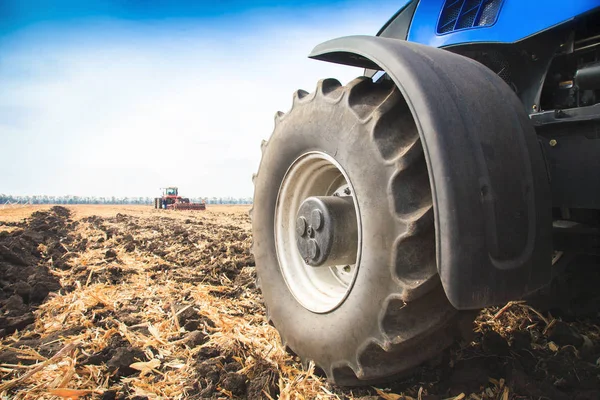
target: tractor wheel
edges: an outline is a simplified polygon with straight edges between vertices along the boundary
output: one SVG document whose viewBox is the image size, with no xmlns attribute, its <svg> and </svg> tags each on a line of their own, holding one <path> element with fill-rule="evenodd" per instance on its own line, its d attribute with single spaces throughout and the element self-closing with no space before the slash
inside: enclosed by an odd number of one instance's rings
<svg viewBox="0 0 600 400">
<path fill-rule="evenodd" d="M 416 126 L 406 102 L 392 81 L 375 83 L 361 76 L 344 87 L 334 79 L 321 80 L 313 94 L 300 90 L 294 94 L 292 109 L 286 114 L 278 112 L 275 117 L 275 128 L 270 140 L 262 145 L 262 157 L 258 173 L 254 178 L 255 190 L 253 205 L 253 248 L 259 285 L 263 294 L 269 320 L 279 332 L 283 343 L 306 363 L 312 361 L 325 372 L 329 380 L 340 385 L 357 385 L 381 381 L 406 371 L 435 356 L 454 341 L 458 332 L 458 313 L 447 300 L 437 272 L 433 205 L 427 166 Z"/>
</svg>

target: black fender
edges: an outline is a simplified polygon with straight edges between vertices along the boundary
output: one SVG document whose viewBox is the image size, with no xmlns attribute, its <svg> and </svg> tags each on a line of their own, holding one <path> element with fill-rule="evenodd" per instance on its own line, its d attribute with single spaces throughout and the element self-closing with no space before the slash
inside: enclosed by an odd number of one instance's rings
<svg viewBox="0 0 600 400">
<path fill-rule="evenodd" d="M 521 298 L 548 283 L 551 277 L 552 238 L 551 197 L 547 170 L 534 129 L 517 96 L 505 82 L 482 64 L 448 51 L 396 39 L 367 36 L 351 36 L 335 39 L 318 45 L 308 57 L 315 59 L 358 67 L 385 71 L 403 94 L 414 117 L 424 149 L 432 188 L 435 218 L 437 267 L 445 291 L 451 304 L 458 309 L 474 309 Z"/>
</svg>

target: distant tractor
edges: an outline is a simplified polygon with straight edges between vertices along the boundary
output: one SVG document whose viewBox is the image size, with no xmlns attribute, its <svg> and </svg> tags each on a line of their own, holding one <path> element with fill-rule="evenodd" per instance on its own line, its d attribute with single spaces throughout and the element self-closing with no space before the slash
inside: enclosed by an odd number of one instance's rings
<svg viewBox="0 0 600 400">
<path fill-rule="evenodd" d="M 162 188 L 162 197 L 154 198 L 154 209 L 192 210 L 206 210 L 205 202 L 199 203 L 191 203 L 189 198 L 184 198 L 178 195 L 178 187 L 168 187 L 166 188 Z"/>
</svg>

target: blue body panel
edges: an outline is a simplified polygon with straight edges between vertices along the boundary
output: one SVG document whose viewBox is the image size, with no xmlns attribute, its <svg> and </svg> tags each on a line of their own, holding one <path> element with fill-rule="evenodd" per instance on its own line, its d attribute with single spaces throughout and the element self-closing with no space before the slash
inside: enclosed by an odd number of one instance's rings
<svg viewBox="0 0 600 400">
<path fill-rule="evenodd" d="M 600 0 L 504 0 L 500 10 L 496 23 L 490 26 L 470 28 L 450 33 L 437 34 L 437 24 L 445 0 L 421 0 L 416 9 L 409 31 L 407 40 L 436 47 L 442 47 L 470 43 L 492 42 L 497 43 L 512 43 L 520 40 L 572 19 L 579 15 L 600 7 Z"/>
</svg>

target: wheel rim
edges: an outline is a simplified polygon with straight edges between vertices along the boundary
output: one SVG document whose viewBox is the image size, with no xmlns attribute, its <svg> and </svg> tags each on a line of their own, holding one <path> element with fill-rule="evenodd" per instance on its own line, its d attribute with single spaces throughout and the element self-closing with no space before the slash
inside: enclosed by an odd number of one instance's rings
<svg viewBox="0 0 600 400">
<path fill-rule="evenodd" d="M 297 301 L 305 308 L 316 313 L 324 313 L 334 310 L 346 299 L 351 290 L 357 275 L 360 258 L 361 239 L 361 225 L 355 192 L 347 175 L 341 166 L 330 156 L 321 152 L 308 152 L 294 161 L 286 173 L 279 190 L 275 212 L 275 225 L 274 229 L 276 250 L 280 268 L 288 288 Z M 296 245 L 296 214 L 301 204 L 311 196 L 330 196 L 351 197 L 354 204 L 356 223 L 358 230 L 357 236 L 356 263 L 349 265 L 341 265 L 330 267 L 314 267 L 307 264 L 303 259 Z"/>
</svg>

